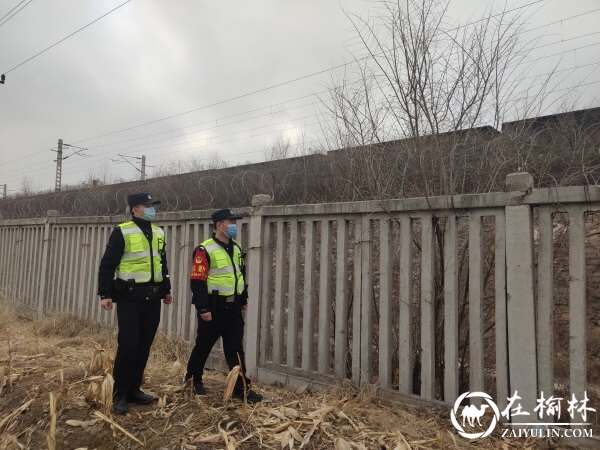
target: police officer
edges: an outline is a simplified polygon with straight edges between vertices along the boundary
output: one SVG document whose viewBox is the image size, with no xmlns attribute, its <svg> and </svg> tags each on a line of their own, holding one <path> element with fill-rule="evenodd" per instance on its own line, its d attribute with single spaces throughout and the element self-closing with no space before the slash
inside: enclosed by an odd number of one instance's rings
<svg viewBox="0 0 600 450">
<path fill-rule="evenodd" d="M 156 398 L 143 392 L 140 388 L 152 343 L 160 321 L 161 298 L 166 305 L 173 302 L 166 259 L 164 231 L 159 227 L 151 223 L 155 217 L 155 205 L 160 204 L 148 193 L 135 193 L 128 196 L 128 205 L 132 216 L 132 220 L 116 226 L 109 238 L 99 269 L 98 285 L 101 307 L 106 310 L 113 309 L 113 303 L 117 303 L 118 343 L 113 370 L 114 383 L 113 398 L 113 411 L 120 414 L 126 413 L 129 409 L 129 403 L 145 404 L 153 402 Z"/>
<path fill-rule="evenodd" d="M 192 293 L 192 302 L 197 309 L 198 323 L 196 342 L 189 359 L 187 367 L 186 380 L 193 378 L 193 389 L 196 394 L 206 394 L 202 379 L 204 367 L 212 348 L 218 339 L 222 337 L 224 355 L 230 370 L 239 363 L 238 354 L 243 369 L 235 385 L 233 396 L 244 400 L 244 380 L 248 388 L 251 381 L 246 377 L 245 356 L 243 345 L 244 323 L 242 312 L 246 310 L 248 294 L 244 276 L 244 256 L 240 244 L 233 239 L 237 233 L 236 220 L 242 217 L 230 209 L 222 209 L 213 213 L 212 217 L 215 231 L 210 238 L 194 249 L 190 282 Z M 249 403 L 262 402 L 263 396 L 247 388 L 246 397 Z"/>
</svg>

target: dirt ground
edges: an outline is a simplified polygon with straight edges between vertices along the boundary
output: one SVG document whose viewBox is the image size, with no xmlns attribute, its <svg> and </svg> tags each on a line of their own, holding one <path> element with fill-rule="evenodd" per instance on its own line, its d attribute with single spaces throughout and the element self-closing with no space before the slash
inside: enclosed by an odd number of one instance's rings
<svg viewBox="0 0 600 450">
<path fill-rule="evenodd" d="M 209 393 L 205 396 L 193 396 L 189 387 L 181 385 L 187 355 L 180 350 L 181 346 L 159 335 L 155 341 L 146 373 L 144 390 L 159 396 L 159 402 L 145 406 L 134 405 L 127 415 L 114 415 L 103 403 L 110 403 L 110 375 L 106 375 L 106 368 L 110 368 L 109 356 L 114 354 L 115 331 L 101 327 L 97 324 L 67 316 L 52 317 L 39 322 L 22 319 L 6 304 L 0 302 L 0 449 L 160 449 L 254 449 L 258 448 L 277 449 L 291 448 L 376 449 L 532 448 L 564 448 L 563 444 L 541 439 L 502 439 L 499 432 L 478 441 L 469 441 L 460 437 L 451 424 L 449 412 L 426 409 L 418 410 L 377 398 L 375 389 L 356 390 L 349 386 L 335 386 L 325 391 L 313 392 L 257 383 L 253 386 L 266 397 L 259 405 L 248 405 L 236 400 L 222 401 L 226 375 L 211 371 L 206 374 L 205 383 Z"/>
</svg>

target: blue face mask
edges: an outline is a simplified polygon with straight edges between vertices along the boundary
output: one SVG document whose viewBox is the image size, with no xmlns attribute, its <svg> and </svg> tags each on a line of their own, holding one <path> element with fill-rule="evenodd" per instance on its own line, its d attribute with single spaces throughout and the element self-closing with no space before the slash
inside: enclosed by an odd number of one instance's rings
<svg viewBox="0 0 600 450">
<path fill-rule="evenodd" d="M 233 238 L 236 236 L 237 232 L 237 225 L 235 224 L 229 224 L 227 227 L 227 235 L 229 238 Z"/>
<path fill-rule="evenodd" d="M 156 215 L 156 211 L 154 207 L 149 207 L 144 209 L 144 213 L 142 217 L 143 220 L 150 221 L 154 220 Z"/>
</svg>

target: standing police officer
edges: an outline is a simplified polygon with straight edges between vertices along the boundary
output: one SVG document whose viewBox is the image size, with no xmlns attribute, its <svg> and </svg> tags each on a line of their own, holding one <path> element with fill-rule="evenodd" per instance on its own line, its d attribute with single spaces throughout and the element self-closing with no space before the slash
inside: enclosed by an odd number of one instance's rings
<svg viewBox="0 0 600 450">
<path fill-rule="evenodd" d="M 129 410 L 128 402 L 143 404 L 154 402 L 156 398 L 143 392 L 140 388 L 152 343 L 160 321 L 161 298 L 165 304 L 173 303 L 166 259 L 164 231 L 151 223 L 155 216 L 155 205 L 160 203 L 147 193 L 135 193 L 128 196 L 128 204 L 132 216 L 132 220 L 116 226 L 109 238 L 99 269 L 98 288 L 102 308 L 110 311 L 113 307 L 113 302 L 117 302 L 118 344 L 113 370 L 114 383 L 113 402 L 113 411 L 122 415 Z"/>
<path fill-rule="evenodd" d="M 212 348 L 218 339 L 222 337 L 224 355 L 230 370 L 241 362 L 242 370 L 234 388 L 233 396 L 244 400 L 244 380 L 248 388 L 251 381 L 246 377 L 245 356 L 243 345 L 244 323 L 242 312 L 246 310 L 248 294 L 244 276 L 244 256 L 240 244 L 233 239 L 237 234 L 236 220 L 242 217 L 230 209 L 222 209 L 213 213 L 212 218 L 215 230 L 211 238 L 205 241 L 194 250 L 190 282 L 192 293 L 192 302 L 197 309 L 198 323 L 196 342 L 188 361 L 186 379 L 193 378 L 193 387 L 196 394 L 206 394 L 202 379 L 204 367 Z M 263 397 L 252 390 L 246 389 L 246 398 L 249 403 L 256 403 L 262 401 Z"/>
</svg>

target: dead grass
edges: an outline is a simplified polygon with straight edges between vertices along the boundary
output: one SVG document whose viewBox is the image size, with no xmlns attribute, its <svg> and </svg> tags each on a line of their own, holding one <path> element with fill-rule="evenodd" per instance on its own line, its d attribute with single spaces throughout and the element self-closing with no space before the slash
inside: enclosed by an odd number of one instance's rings
<svg viewBox="0 0 600 450">
<path fill-rule="evenodd" d="M 0 332 L 8 326 L 12 322 L 16 320 L 17 316 L 15 310 L 10 306 L 6 302 L 2 301 L 2 297 L 0 297 Z"/>
<path fill-rule="evenodd" d="M 46 337 L 49 336 L 55 336 L 69 338 L 83 338 L 92 336 L 100 340 L 105 341 L 112 339 L 114 334 L 114 330 L 105 326 L 100 323 L 92 321 L 88 319 L 80 318 L 72 314 L 58 314 L 47 318 L 42 321 L 36 326 L 38 335 Z"/>
<path fill-rule="evenodd" d="M 167 449 L 254 449 L 258 448 L 281 449 L 303 448 L 368 449 L 556 448 L 552 442 L 521 439 L 507 440 L 492 437 L 472 442 L 459 437 L 446 415 L 432 409 L 415 409 L 381 399 L 373 385 L 359 389 L 349 384 L 341 384 L 319 392 L 256 384 L 253 387 L 265 395 L 265 401 L 257 405 L 247 405 L 235 400 L 223 402 L 226 374 L 208 371 L 205 377 L 207 396 L 193 396 L 190 385 L 182 385 L 184 363 L 187 357 L 180 343 L 169 342 L 164 335 L 158 335 L 146 373 L 144 389 L 158 396 L 160 401 L 152 405 L 132 405 L 132 411 L 123 417 L 110 413 L 111 359 L 115 347 L 103 348 L 98 342 L 115 333 L 87 321 L 59 316 L 39 323 L 18 319 L 0 322 L 0 374 L 4 373 L 4 388 L 0 390 L 0 449 L 45 448 L 131 449 L 138 448 Z M 10 308 L 0 303 L 0 311 L 10 313 Z M 59 349 L 50 357 L 46 356 L 51 348 Z"/>
</svg>

